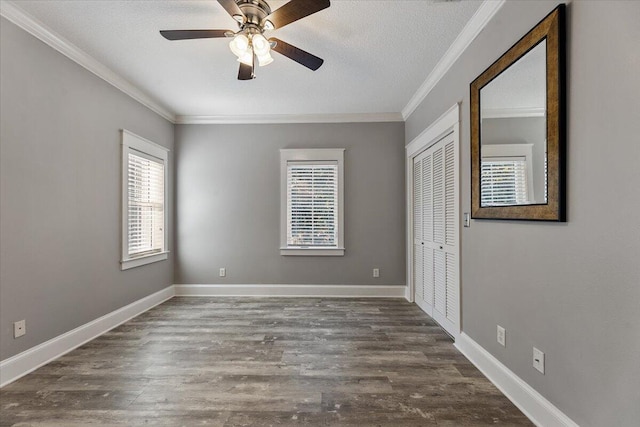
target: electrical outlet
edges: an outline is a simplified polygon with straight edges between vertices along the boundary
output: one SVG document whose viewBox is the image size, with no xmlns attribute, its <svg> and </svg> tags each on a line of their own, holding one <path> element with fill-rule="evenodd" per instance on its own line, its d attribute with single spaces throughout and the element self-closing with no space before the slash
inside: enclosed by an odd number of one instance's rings
<svg viewBox="0 0 640 427">
<path fill-rule="evenodd" d="M 380 277 L 380 273 L 379 268 L 374 268 L 373 271 L 373 276 L 374 278 L 378 278 Z"/>
<path fill-rule="evenodd" d="M 506 347 L 506 330 L 502 327 L 499 325 L 497 325 L 497 342 L 503 346 L 504 347 Z"/>
<path fill-rule="evenodd" d="M 545 373 L 545 355 L 543 352 L 538 349 L 534 347 L 533 350 L 533 367 L 537 370 L 543 374 Z"/>
<path fill-rule="evenodd" d="M 226 268 L 220 268 L 219 271 L 219 277 L 225 277 L 226 275 Z"/>
<path fill-rule="evenodd" d="M 19 320 L 21 321 L 14 322 L 14 338 L 18 338 L 26 334 L 26 320 Z"/>
</svg>

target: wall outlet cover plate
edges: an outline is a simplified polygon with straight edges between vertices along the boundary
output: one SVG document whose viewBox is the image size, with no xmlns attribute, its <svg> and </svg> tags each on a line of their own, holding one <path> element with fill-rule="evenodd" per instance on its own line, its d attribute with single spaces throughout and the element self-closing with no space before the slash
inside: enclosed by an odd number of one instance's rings
<svg viewBox="0 0 640 427">
<path fill-rule="evenodd" d="M 537 370 L 543 374 L 545 373 L 545 353 L 540 350 L 534 347 L 533 350 L 533 367 Z"/>
<path fill-rule="evenodd" d="M 26 334 L 26 320 L 19 320 L 21 321 L 14 322 L 14 338 L 18 338 Z"/>
</svg>

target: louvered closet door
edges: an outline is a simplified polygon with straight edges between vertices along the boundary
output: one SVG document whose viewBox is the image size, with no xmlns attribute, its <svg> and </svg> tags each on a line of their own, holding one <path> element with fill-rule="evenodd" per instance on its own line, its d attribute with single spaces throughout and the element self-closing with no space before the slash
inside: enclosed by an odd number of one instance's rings
<svg viewBox="0 0 640 427">
<path fill-rule="evenodd" d="M 414 237 L 413 242 L 414 246 L 413 257 L 415 300 L 419 305 L 423 298 L 423 240 L 423 218 L 422 214 L 423 208 L 423 200 L 422 163 L 419 157 L 414 160 L 413 191 L 414 198 L 413 201 L 413 233 Z"/>
<path fill-rule="evenodd" d="M 413 258 L 415 301 L 424 311 L 431 315 L 432 311 L 434 286 L 433 279 L 433 250 L 427 246 L 427 242 L 432 240 L 433 220 L 431 209 L 426 207 L 430 204 L 432 189 L 432 154 L 427 151 L 414 158 L 413 181 L 413 225 L 414 245 Z"/>
<path fill-rule="evenodd" d="M 433 212 L 432 208 L 433 188 L 433 161 L 434 159 L 432 151 L 428 150 L 425 154 L 422 160 L 422 179 L 423 183 L 422 190 L 422 211 L 423 221 L 422 225 L 423 237 L 423 292 L 423 301 L 429 314 L 431 314 L 434 302 L 434 289 L 435 289 L 433 264 L 434 254 L 432 246 L 430 244 L 433 240 Z"/>
<path fill-rule="evenodd" d="M 455 146 L 453 136 L 449 135 L 425 151 L 414 159 L 414 271 L 415 299 L 418 305 L 454 336 L 459 332 L 459 318 L 458 263 L 456 257 L 458 249 L 457 198 L 458 178 L 456 166 L 457 162 Z"/>
</svg>

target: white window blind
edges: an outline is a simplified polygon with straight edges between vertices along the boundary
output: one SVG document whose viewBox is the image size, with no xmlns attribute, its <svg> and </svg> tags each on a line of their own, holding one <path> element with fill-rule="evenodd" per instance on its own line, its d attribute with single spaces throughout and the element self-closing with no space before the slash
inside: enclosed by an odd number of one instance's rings
<svg viewBox="0 0 640 427">
<path fill-rule="evenodd" d="M 164 251 L 164 163 L 160 160 L 153 160 L 151 156 L 147 156 L 141 153 L 135 154 L 131 152 L 128 155 L 128 179 L 127 183 L 128 205 L 127 219 L 128 225 L 127 239 L 128 253 L 129 257 L 136 257 Z"/>
<path fill-rule="evenodd" d="M 526 158 L 515 157 L 513 158 L 483 158 L 481 164 L 481 206 L 498 206 L 524 204 L 528 203 L 528 191 L 526 163 Z"/>
<path fill-rule="evenodd" d="M 288 162 L 287 167 L 287 246 L 336 247 L 338 238 L 338 167 L 337 162 Z"/>
<path fill-rule="evenodd" d="M 281 198 L 280 235 L 280 254 L 286 256 L 343 256 L 345 251 L 344 238 L 344 148 L 325 148 L 321 149 L 280 149 Z"/>
</svg>

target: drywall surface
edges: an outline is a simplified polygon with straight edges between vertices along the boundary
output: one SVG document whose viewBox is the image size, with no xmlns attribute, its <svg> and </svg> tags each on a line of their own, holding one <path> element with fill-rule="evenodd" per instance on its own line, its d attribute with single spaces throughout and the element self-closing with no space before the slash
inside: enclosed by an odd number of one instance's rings
<svg viewBox="0 0 640 427">
<path fill-rule="evenodd" d="M 176 284 L 360 284 L 401 285 L 405 283 L 404 123 L 336 124 L 220 125 L 176 125 L 176 148 L 177 180 L 176 186 L 178 242 Z M 345 255 L 341 257 L 321 256 L 280 256 L 280 151 L 284 148 L 345 148 Z M 373 279 L 371 270 L 380 267 L 380 278 Z M 219 277 L 219 267 L 226 267 L 226 278 Z"/>
<path fill-rule="evenodd" d="M 121 247 L 121 160 L 120 129 L 124 128 L 164 146 L 173 148 L 173 125 L 137 102 L 3 18 L 0 22 L 0 92 L 0 359 L 5 359 L 173 284 L 173 259 L 124 271 L 120 271 Z M 13 339 L 13 322 L 26 318 L 27 335 Z M 170 187 L 169 206 L 173 203 Z"/>
<path fill-rule="evenodd" d="M 640 308 L 640 228 L 637 213 L 640 209 L 640 140 L 640 95 L 639 2 L 615 1 L 575 1 L 568 5 L 568 218 L 567 224 L 475 220 L 462 231 L 462 323 L 464 331 L 581 426 L 637 426 L 640 419 Z M 456 102 L 461 102 L 462 159 L 462 212 L 470 212 L 469 84 L 515 42 L 556 6 L 557 2 L 507 2 L 406 123 L 406 143 L 410 141 Z M 546 374 L 542 375 L 532 368 L 532 346 L 546 352 Z M 496 341 L 496 323 L 507 329 L 507 345 L 504 349 Z"/>
</svg>

